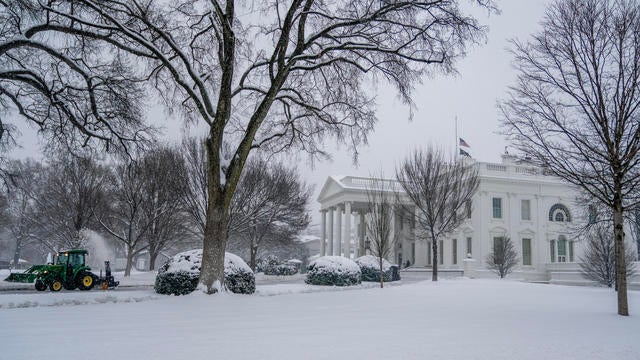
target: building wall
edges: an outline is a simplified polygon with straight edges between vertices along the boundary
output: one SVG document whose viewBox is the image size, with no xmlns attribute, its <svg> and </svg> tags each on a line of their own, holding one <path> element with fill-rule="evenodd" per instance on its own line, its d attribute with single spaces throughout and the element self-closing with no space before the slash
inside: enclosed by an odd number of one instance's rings
<svg viewBox="0 0 640 360">
<path fill-rule="evenodd" d="M 550 240 L 556 240 L 559 235 L 564 235 L 568 241 L 572 241 L 571 230 L 582 213 L 576 202 L 576 192 L 568 185 L 557 179 L 541 174 L 533 168 L 519 165 L 507 161 L 502 164 L 476 163 L 479 168 L 480 183 L 478 191 L 473 199 L 471 219 L 467 220 L 456 232 L 443 241 L 443 264 L 438 266 L 443 269 L 463 269 L 464 265 L 463 261 L 467 256 L 467 237 L 472 237 L 472 250 L 471 257 L 476 270 L 481 276 L 486 268 L 486 259 L 492 251 L 494 237 L 502 236 L 510 237 L 519 256 L 519 264 L 514 271 L 529 280 L 548 280 L 547 267 L 550 262 Z M 559 203 L 567 207 L 572 219 L 571 223 L 550 222 L 548 218 L 551 207 Z M 531 265 L 523 265 L 522 242 L 524 238 L 531 239 Z M 502 198 L 502 218 L 493 218 L 492 198 Z M 530 220 L 522 220 L 521 200 L 530 200 Z M 422 256 L 416 256 L 416 266 L 428 266 L 426 253 Z M 578 242 L 574 242 L 574 262 L 582 253 L 582 248 Z M 423 252 L 429 251 L 423 238 L 415 241 L 425 244 L 416 248 Z M 456 261 L 453 260 L 453 239 L 456 239 L 457 251 Z M 403 258 L 409 255 L 408 251 L 404 251 Z"/>
</svg>

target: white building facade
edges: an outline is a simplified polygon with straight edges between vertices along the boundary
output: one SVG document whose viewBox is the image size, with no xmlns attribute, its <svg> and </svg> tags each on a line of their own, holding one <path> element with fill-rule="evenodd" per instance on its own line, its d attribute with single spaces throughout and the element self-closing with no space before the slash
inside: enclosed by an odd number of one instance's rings
<svg viewBox="0 0 640 360">
<path fill-rule="evenodd" d="M 478 191 L 473 198 L 468 218 L 455 233 L 444 239 L 439 240 L 439 269 L 446 271 L 464 271 L 465 276 L 476 277 L 496 276 L 487 269 L 486 258 L 492 252 L 494 242 L 506 237 L 511 239 L 518 253 L 519 263 L 512 275 L 528 281 L 584 281 L 579 274 L 577 263 L 583 252 L 583 245 L 574 238 L 575 229 L 586 216 L 586 212 L 576 203 L 578 195 L 574 188 L 557 178 L 543 174 L 539 168 L 517 161 L 509 155 L 503 155 L 502 164 L 476 162 L 480 179 Z M 321 244 L 320 255 L 339 255 L 354 258 L 365 254 L 367 245 L 366 223 L 367 219 L 367 188 L 373 186 L 374 180 L 367 178 L 344 176 L 340 177 L 329 177 L 325 183 L 318 198 L 321 206 Z M 427 269 L 432 266 L 431 241 L 416 235 L 414 214 L 395 214 L 391 232 L 396 236 L 396 245 L 390 260 L 398 264 Z M 402 202 L 411 205 L 396 182 L 389 180 L 389 186 L 399 193 Z"/>
</svg>

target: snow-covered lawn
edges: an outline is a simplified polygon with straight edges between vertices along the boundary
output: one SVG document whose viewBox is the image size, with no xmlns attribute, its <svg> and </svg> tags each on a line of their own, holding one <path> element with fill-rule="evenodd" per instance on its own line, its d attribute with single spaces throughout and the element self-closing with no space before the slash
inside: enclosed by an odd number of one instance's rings
<svg viewBox="0 0 640 360">
<path fill-rule="evenodd" d="M 0 295 L 0 304 L 5 304 L 7 297 L 34 296 L 44 299 L 60 296 L 116 296 L 113 301 L 87 301 L 88 305 L 0 309 L 0 359 L 357 359 L 640 359 L 640 292 L 629 292 L 631 316 L 623 319 L 615 314 L 616 297 L 609 289 L 531 284 L 512 281 L 464 279 L 402 284 L 381 289 L 361 287 L 355 290 L 308 292 L 312 287 L 300 284 L 264 285 L 252 296 L 229 294 L 210 296 L 199 294 L 180 297 L 154 295 L 152 291 L 68 293 L 54 294 L 48 292 L 36 294 Z M 57 305 L 70 305 L 74 302 L 65 302 Z"/>
</svg>

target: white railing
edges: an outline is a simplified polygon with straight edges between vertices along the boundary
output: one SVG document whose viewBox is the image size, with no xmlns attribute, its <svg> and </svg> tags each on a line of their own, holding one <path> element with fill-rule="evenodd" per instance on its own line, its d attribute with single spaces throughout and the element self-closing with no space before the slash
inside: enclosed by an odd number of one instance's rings
<svg viewBox="0 0 640 360">
<path fill-rule="evenodd" d="M 523 166 L 508 164 L 478 163 L 480 173 L 491 175 L 492 174 L 501 173 L 500 177 L 506 175 L 525 176 L 545 176 L 550 175 L 543 172 L 540 168 L 529 166 Z"/>
<path fill-rule="evenodd" d="M 505 165 L 495 164 L 487 163 L 486 165 L 486 169 L 490 171 L 505 172 L 507 172 L 507 166 Z"/>
<path fill-rule="evenodd" d="M 398 181 L 387 179 L 375 179 L 369 178 L 348 176 L 340 180 L 346 186 L 361 188 L 366 189 L 378 189 L 398 191 L 403 191 L 402 187 Z"/>
</svg>

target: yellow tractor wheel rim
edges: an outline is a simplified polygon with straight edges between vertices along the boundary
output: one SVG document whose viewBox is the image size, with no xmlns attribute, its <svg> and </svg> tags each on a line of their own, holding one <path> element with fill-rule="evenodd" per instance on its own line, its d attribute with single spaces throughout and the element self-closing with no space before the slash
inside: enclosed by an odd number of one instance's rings
<svg viewBox="0 0 640 360">
<path fill-rule="evenodd" d="M 87 275 L 88 276 L 84 276 L 82 281 L 84 286 L 88 287 L 89 286 L 92 284 L 93 280 L 91 276 Z"/>
<path fill-rule="evenodd" d="M 55 281 L 52 285 L 53 290 L 57 291 L 61 289 L 62 285 L 59 281 Z"/>
</svg>

